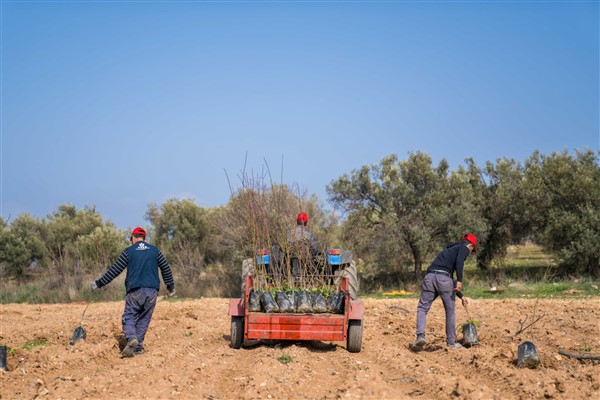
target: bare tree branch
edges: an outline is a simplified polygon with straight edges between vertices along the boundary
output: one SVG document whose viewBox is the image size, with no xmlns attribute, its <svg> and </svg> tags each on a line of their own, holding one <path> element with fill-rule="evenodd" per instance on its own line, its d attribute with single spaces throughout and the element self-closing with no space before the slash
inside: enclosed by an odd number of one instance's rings
<svg viewBox="0 0 600 400">
<path fill-rule="evenodd" d="M 580 359 L 600 360 L 600 356 L 598 356 L 590 354 L 577 354 L 568 352 L 565 350 L 559 349 L 558 353 L 560 354 L 571 358 Z"/>
<path fill-rule="evenodd" d="M 532 318 L 532 322 L 527 325 L 524 325 L 527 320 L 528 320 L 528 316 L 521 320 L 519 320 L 519 324 L 520 326 L 519 328 L 514 335 L 515 337 L 526 330 L 532 326 L 540 320 L 546 315 L 542 313 L 542 315 L 536 318 Z"/>
</svg>

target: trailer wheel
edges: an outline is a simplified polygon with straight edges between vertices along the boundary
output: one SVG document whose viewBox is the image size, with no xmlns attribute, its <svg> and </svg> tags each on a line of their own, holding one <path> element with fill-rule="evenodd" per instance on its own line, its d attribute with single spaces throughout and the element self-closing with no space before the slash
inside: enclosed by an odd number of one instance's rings
<svg viewBox="0 0 600 400">
<path fill-rule="evenodd" d="M 238 316 L 232 316 L 231 319 L 231 344 L 230 344 L 232 348 L 237 349 L 241 348 L 244 338 L 244 322 L 242 317 Z"/>
<path fill-rule="evenodd" d="M 349 320 L 348 330 L 347 337 L 347 350 L 352 353 L 357 353 L 361 351 L 362 337 L 363 329 L 362 320 Z"/>
<path fill-rule="evenodd" d="M 359 284 L 356 265 L 355 261 L 351 261 L 350 264 L 340 271 L 339 270 L 335 272 L 336 278 L 335 283 L 338 288 L 341 283 L 341 279 L 344 277 L 348 278 L 349 290 L 350 300 L 357 300 L 358 298 Z"/>
<path fill-rule="evenodd" d="M 243 260 L 242 264 L 241 285 L 241 297 L 243 298 L 245 294 L 246 286 L 246 277 L 249 276 L 253 276 L 254 272 L 254 261 L 252 258 L 248 259 Z"/>
</svg>

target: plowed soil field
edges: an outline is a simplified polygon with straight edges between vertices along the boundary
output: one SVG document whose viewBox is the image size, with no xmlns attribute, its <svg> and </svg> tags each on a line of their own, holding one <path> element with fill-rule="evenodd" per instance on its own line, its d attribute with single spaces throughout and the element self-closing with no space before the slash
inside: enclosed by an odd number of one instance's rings
<svg viewBox="0 0 600 400">
<path fill-rule="evenodd" d="M 472 300 L 470 309 L 472 318 L 480 321 L 478 332 L 480 344 L 469 349 L 448 350 L 444 343 L 444 314 L 441 302 L 437 300 L 429 313 L 427 330 L 429 345 L 420 353 L 409 352 L 407 345 L 413 341 L 417 299 L 365 300 L 365 327 L 361 353 L 348 353 L 344 343 L 251 341 L 238 350 L 230 349 L 228 299 L 206 298 L 197 300 L 159 301 L 145 343 L 146 353 L 129 359 L 120 358 L 122 302 L 91 303 L 82 322 L 88 338 L 70 347 L 69 341 L 74 330 L 79 324 L 86 303 L 51 305 L 1 305 L 0 342 L 9 346 L 7 363 L 8 371 L 0 374 L 0 398 L 5 399 L 282 399 L 489 399 L 600 399 L 600 364 L 592 360 L 579 360 L 559 355 L 559 348 L 578 354 L 585 352 L 600 353 L 600 303 L 599 298 L 551 300 Z M 534 341 L 543 363 L 536 369 L 516 368 L 517 348 L 525 340 Z M 535 307 L 535 316 L 544 316 L 535 324 L 515 337 L 521 321 L 527 316 L 524 326 L 531 322 Z M 465 310 L 460 306 L 457 317 L 459 323 L 467 320 Z"/>
</svg>

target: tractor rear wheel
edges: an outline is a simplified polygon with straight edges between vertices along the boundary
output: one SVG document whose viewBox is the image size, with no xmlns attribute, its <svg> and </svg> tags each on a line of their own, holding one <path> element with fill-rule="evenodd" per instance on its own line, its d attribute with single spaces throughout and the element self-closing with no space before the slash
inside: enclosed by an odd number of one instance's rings
<svg viewBox="0 0 600 400">
<path fill-rule="evenodd" d="M 341 283 L 342 278 L 344 277 L 348 278 L 350 300 L 357 300 L 358 298 L 359 284 L 356 265 L 355 261 L 351 261 L 350 264 L 340 271 L 339 270 L 335 272 L 336 278 L 335 283 L 338 288 Z"/>
<path fill-rule="evenodd" d="M 363 329 L 362 320 L 349 320 L 348 325 L 347 339 L 347 343 L 346 347 L 349 352 L 353 353 L 357 353 L 361 351 L 362 337 Z"/>
<path fill-rule="evenodd" d="M 243 317 L 237 316 L 232 316 L 231 319 L 231 344 L 230 344 L 232 348 L 237 349 L 241 348 L 244 338 L 244 324 Z"/>
<path fill-rule="evenodd" d="M 243 299 L 245 294 L 246 288 L 246 277 L 249 276 L 253 276 L 254 272 L 254 259 L 250 258 L 248 259 L 243 260 L 242 264 L 241 283 L 241 296 Z"/>
</svg>

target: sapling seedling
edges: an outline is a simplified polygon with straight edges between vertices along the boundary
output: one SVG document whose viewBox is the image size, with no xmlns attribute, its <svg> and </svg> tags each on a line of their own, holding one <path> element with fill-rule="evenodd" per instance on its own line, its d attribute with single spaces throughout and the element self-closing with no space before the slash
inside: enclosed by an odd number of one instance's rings
<svg viewBox="0 0 600 400">
<path fill-rule="evenodd" d="M 518 346 L 518 352 L 517 367 L 522 368 L 536 368 L 541 362 L 536 346 L 532 341 L 525 341 Z M 545 313 L 536 318 L 536 313 L 538 301 L 537 297 L 534 305 L 530 323 L 526 325 L 529 316 L 526 315 L 524 319 L 519 319 L 519 327 L 514 335 L 515 337 L 535 324 L 545 316 Z M 533 340 L 534 335 L 532 332 L 531 336 Z"/>
<path fill-rule="evenodd" d="M 465 309 L 467 314 L 467 319 L 466 323 L 462 324 L 460 328 L 463 334 L 463 345 L 466 347 L 470 347 L 473 345 L 478 344 L 477 332 L 476 328 L 480 325 L 479 321 L 474 320 L 471 316 L 467 305 L 465 305 Z"/>
</svg>

